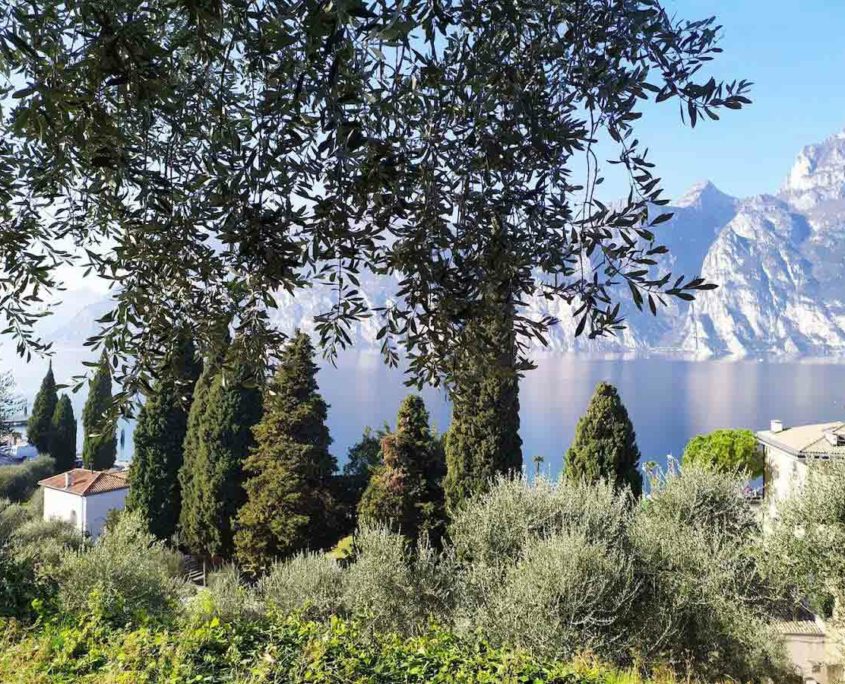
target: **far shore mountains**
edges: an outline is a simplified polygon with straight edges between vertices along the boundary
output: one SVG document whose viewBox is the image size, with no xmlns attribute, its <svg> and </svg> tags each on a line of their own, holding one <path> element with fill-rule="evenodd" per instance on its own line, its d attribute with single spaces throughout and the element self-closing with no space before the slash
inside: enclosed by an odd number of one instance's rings
<svg viewBox="0 0 845 684">
<path fill-rule="evenodd" d="M 575 324 L 565 303 L 550 303 L 538 298 L 528 304 L 531 314 L 551 314 L 561 321 L 549 336 L 549 351 L 601 354 L 668 354 L 700 359 L 718 357 L 845 357 L 845 131 L 819 144 L 807 146 L 799 154 L 781 189 L 774 194 L 741 199 L 726 195 L 709 182 L 698 183 L 669 208 L 675 218 L 659 227 L 657 240 L 670 249 L 663 266 L 676 274 L 699 275 L 721 286 L 714 290 L 699 293 L 694 304 L 679 302 L 659 311 L 657 317 L 636 311 L 625 291 L 620 291 L 628 327 L 616 336 L 593 340 L 574 337 Z M 85 338 L 96 331 L 96 320 L 109 310 L 109 300 L 76 293 L 70 287 L 55 317 L 45 320 L 40 329 L 58 348 L 80 348 Z M 282 330 L 311 329 L 313 316 L 329 307 L 332 293 L 319 287 L 283 297 L 274 317 Z M 395 279 L 370 276 L 363 279 L 361 288 L 375 306 L 385 302 L 396 289 Z M 368 320 L 355 327 L 353 338 L 357 349 L 378 349 L 376 320 Z"/>
</svg>

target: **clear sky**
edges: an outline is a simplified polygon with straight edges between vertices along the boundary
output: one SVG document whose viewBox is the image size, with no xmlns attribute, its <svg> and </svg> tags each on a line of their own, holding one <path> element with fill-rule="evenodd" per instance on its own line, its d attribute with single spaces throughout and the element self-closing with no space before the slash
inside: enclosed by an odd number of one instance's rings
<svg viewBox="0 0 845 684">
<path fill-rule="evenodd" d="M 681 125 L 676 102 L 650 106 L 639 123 L 638 136 L 648 146 L 669 197 L 676 198 L 698 180 L 711 179 L 723 192 L 740 197 L 778 190 L 801 147 L 806 146 L 845 129 L 845 0 L 665 0 L 667 9 L 682 17 L 692 19 L 715 15 L 723 28 L 723 54 L 713 63 L 711 74 L 718 78 L 754 81 L 751 97 L 753 104 L 740 111 L 725 110 L 718 122 L 705 121 L 692 129 Z"/>
</svg>

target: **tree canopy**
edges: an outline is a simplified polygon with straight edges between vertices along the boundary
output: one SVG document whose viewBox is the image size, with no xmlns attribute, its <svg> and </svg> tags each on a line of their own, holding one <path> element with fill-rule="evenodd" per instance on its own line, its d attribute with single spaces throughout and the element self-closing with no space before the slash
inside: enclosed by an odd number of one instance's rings
<svg viewBox="0 0 845 684">
<path fill-rule="evenodd" d="M 764 457 L 758 446 L 757 439 L 750 430 L 734 429 L 719 429 L 705 435 L 697 435 L 690 440 L 684 450 L 682 460 L 684 465 L 711 467 L 727 472 L 742 471 L 754 478 L 763 476 L 764 467 Z"/>
<path fill-rule="evenodd" d="M 51 420 L 49 453 L 55 464 L 56 470 L 61 473 L 73 468 L 76 460 L 77 427 L 76 420 L 70 398 L 67 394 L 63 394 L 57 404 Z"/>
<path fill-rule="evenodd" d="M 565 476 L 571 479 L 592 482 L 606 480 L 618 488 L 629 487 L 634 496 L 639 497 L 642 492 L 642 476 L 639 470 L 640 451 L 636 443 L 636 434 L 625 407 L 615 387 L 607 382 L 600 382 L 596 387 L 587 409 L 576 425 L 575 437 L 565 457 Z"/>
<path fill-rule="evenodd" d="M 51 362 L 33 403 L 32 411 L 27 424 L 27 435 L 29 442 L 35 446 L 39 453 L 47 454 L 49 450 L 52 419 L 58 403 L 58 393 Z"/>
<path fill-rule="evenodd" d="M 665 221 L 661 183 L 634 128 L 648 100 L 675 105 L 690 125 L 748 104 L 746 81 L 719 83 L 703 68 L 717 55 L 720 30 L 714 19 L 676 20 L 658 0 L 489 3 L 450 1 L 260 2 L 260 11 L 226 0 L 211 5 L 167 0 L 91 0 L 82 7 L 59 0 L 0 0 L 0 94 L 0 166 L 0 255 L 7 266 L 0 301 L 23 354 L 42 348 L 32 329 L 43 300 L 57 291 L 59 267 L 72 260 L 115 285 L 116 311 L 106 315 L 94 343 L 108 349 L 125 399 L 149 384 L 171 330 L 187 323 L 202 340 L 215 323 L 233 316 L 247 347 L 279 349 L 280 333 L 270 324 L 278 293 L 316 282 L 330 285 L 334 295 L 316 322 L 321 343 L 329 353 L 350 342 L 349 325 L 375 314 L 386 359 L 395 363 L 400 343 L 408 352 L 413 380 L 448 379 L 450 340 L 460 333 L 487 277 L 490 242 L 507 244 L 494 268 L 512 274 L 508 286 L 514 303 L 536 295 L 572 303 L 581 334 L 600 335 L 621 326 L 620 301 L 627 289 L 634 304 L 655 310 L 670 297 L 688 299 L 711 284 L 665 271 L 655 228 Z M 390 303 L 373 308 L 360 284 L 366 273 L 394 274 L 399 285 Z M 616 204 L 598 197 L 607 162 L 618 165 L 631 187 L 626 201 Z M 554 319 L 517 316 L 513 324 L 521 347 L 532 336 L 541 338 Z"/>
<path fill-rule="evenodd" d="M 244 361 L 242 355 L 230 347 L 227 360 L 219 369 L 205 392 L 204 411 L 199 420 L 196 448 L 197 452 L 182 468 L 191 468 L 190 475 L 186 473 L 190 486 L 182 495 L 182 513 L 184 540 L 191 550 L 204 555 L 230 558 L 234 550 L 234 524 L 237 511 L 245 501 L 243 464 L 254 444 L 253 428 L 261 417 L 263 376 L 255 363 L 250 364 Z M 235 340 L 234 348 L 242 341 Z"/>
<path fill-rule="evenodd" d="M 316 381 L 317 366 L 313 361 L 314 349 L 306 333 L 298 332 L 284 350 L 274 377 L 265 393 L 263 416 L 254 429 L 255 446 L 244 463 L 246 501 L 238 512 L 235 542 L 239 562 L 254 572 L 268 568 L 274 560 L 306 550 L 326 549 L 335 542 L 339 511 L 332 494 L 332 477 L 337 467 L 336 461 L 329 451 L 331 440 L 326 423 L 328 407 L 320 394 Z"/>
<path fill-rule="evenodd" d="M 108 357 L 103 352 L 95 373 L 89 385 L 88 395 L 83 411 L 84 444 L 82 457 L 85 468 L 97 470 L 107 470 L 114 465 L 116 458 L 116 425 L 113 420 L 112 387 L 111 369 Z"/>
<path fill-rule="evenodd" d="M 373 471 L 369 484 L 362 497 L 358 507 L 359 520 L 365 523 L 386 525 L 413 539 L 424 534 L 437 543 L 442 535 L 445 518 L 442 479 L 445 473 L 445 459 L 440 441 L 432 434 L 429 424 L 429 414 L 421 397 L 409 394 L 401 403 L 397 416 L 395 431 L 382 438 L 381 449 L 384 464 Z"/>
<path fill-rule="evenodd" d="M 150 532 L 160 539 L 169 539 L 176 531 L 181 509 L 181 492 L 178 474 L 183 462 L 183 452 L 194 385 L 201 371 L 201 366 L 196 357 L 193 341 L 184 334 L 176 337 L 169 361 L 142 406 L 134 434 L 134 453 L 130 469 L 130 490 L 127 501 L 127 507 L 138 512 Z"/>
</svg>

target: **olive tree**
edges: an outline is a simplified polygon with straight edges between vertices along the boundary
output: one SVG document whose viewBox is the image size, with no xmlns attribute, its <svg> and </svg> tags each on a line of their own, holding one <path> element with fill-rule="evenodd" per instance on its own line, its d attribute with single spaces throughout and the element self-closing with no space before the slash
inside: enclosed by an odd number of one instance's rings
<svg viewBox="0 0 845 684">
<path fill-rule="evenodd" d="M 718 54 L 720 30 L 714 19 L 678 20 L 657 0 L 576 0 L 481 3 L 462 0 L 353 0 L 337 3 L 283 0 L 202 4 L 166 0 L 92 0 L 81 5 L 60 0 L 0 1 L 0 251 L 3 259 L 2 311 L 24 354 L 44 348 L 32 330 L 42 300 L 58 291 L 58 267 L 72 260 L 114 284 L 115 310 L 104 316 L 93 344 L 108 351 L 125 398 L 147 385 L 173 329 L 189 325 L 203 348 L 216 322 L 231 320 L 251 346 L 275 349 L 281 339 L 270 318 L 281 293 L 319 282 L 331 286 L 334 297 L 316 319 L 320 340 L 328 355 L 351 341 L 350 325 L 376 315 L 385 358 L 395 364 L 403 344 L 416 382 L 450 380 L 452 352 L 471 322 L 514 310 L 515 354 L 522 363 L 528 338 L 543 338 L 553 319 L 526 317 L 519 304 L 533 296 L 571 303 L 579 334 L 602 335 L 622 326 L 621 300 L 656 311 L 670 297 L 688 300 L 711 284 L 662 269 L 656 227 L 668 219 L 659 178 L 635 126 L 648 101 L 672 103 L 690 126 L 748 104 L 746 81 L 722 83 L 707 75 L 705 66 Z M 598 193 L 608 163 L 618 165 L 629 185 L 627 200 L 615 205 Z M 398 288 L 388 302 L 372 304 L 361 284 L 369 273 L 395 275 Z"/>
</svg>

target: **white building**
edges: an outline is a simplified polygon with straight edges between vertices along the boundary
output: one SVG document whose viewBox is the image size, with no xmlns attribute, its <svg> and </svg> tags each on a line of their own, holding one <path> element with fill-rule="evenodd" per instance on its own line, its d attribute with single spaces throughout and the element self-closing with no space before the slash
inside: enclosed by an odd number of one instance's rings
<svg viewBox="0 0 845 684">
<path fill-rule="evenodd" d="M 75 526 L 80 532 L 94 538 L 98 537 L 101 532 L 110 511 L 124 509 L 129 486 L 126 473 L 118 471 L 94 471 L 81 468 L 77 468 L 64 473 L 53 476 L 38 483 L 44 490 L 43 516 L 45 520 L 64 520 Z"/>
<path fill-rule="evenodd" d="M 809 462 L 834 458 L 845 457 L 845 422 L 837 422 L 806 425 L 787 428 L 778 420 L 772 420 L 770 430 L 757 432 L 757 436 L 765 455 L 764 490 L 769 514 L 774 515 L 778 503 L 800 488 L 806 480 Z"/>
<path fill-rule="evenodd" d="M 809 462 L 845 457 L 845 423 L 839 422 L 806 425 L 787 428 L 778 420 L 772 420 L 770 429 L 756 433 L 765 457 L 764 486 L 766 507 L 769 519 L 775 515 L 778 503 L 798 492 L 807 480 Z M 779 623 L 777 628 L 783 638 L 789 655 L 803 681 L 808 683 L 831 684 L 842 681 L 843 669 L 843 655 L 841 649 L 841 634 L 819 618 Z"/>
</svg>

